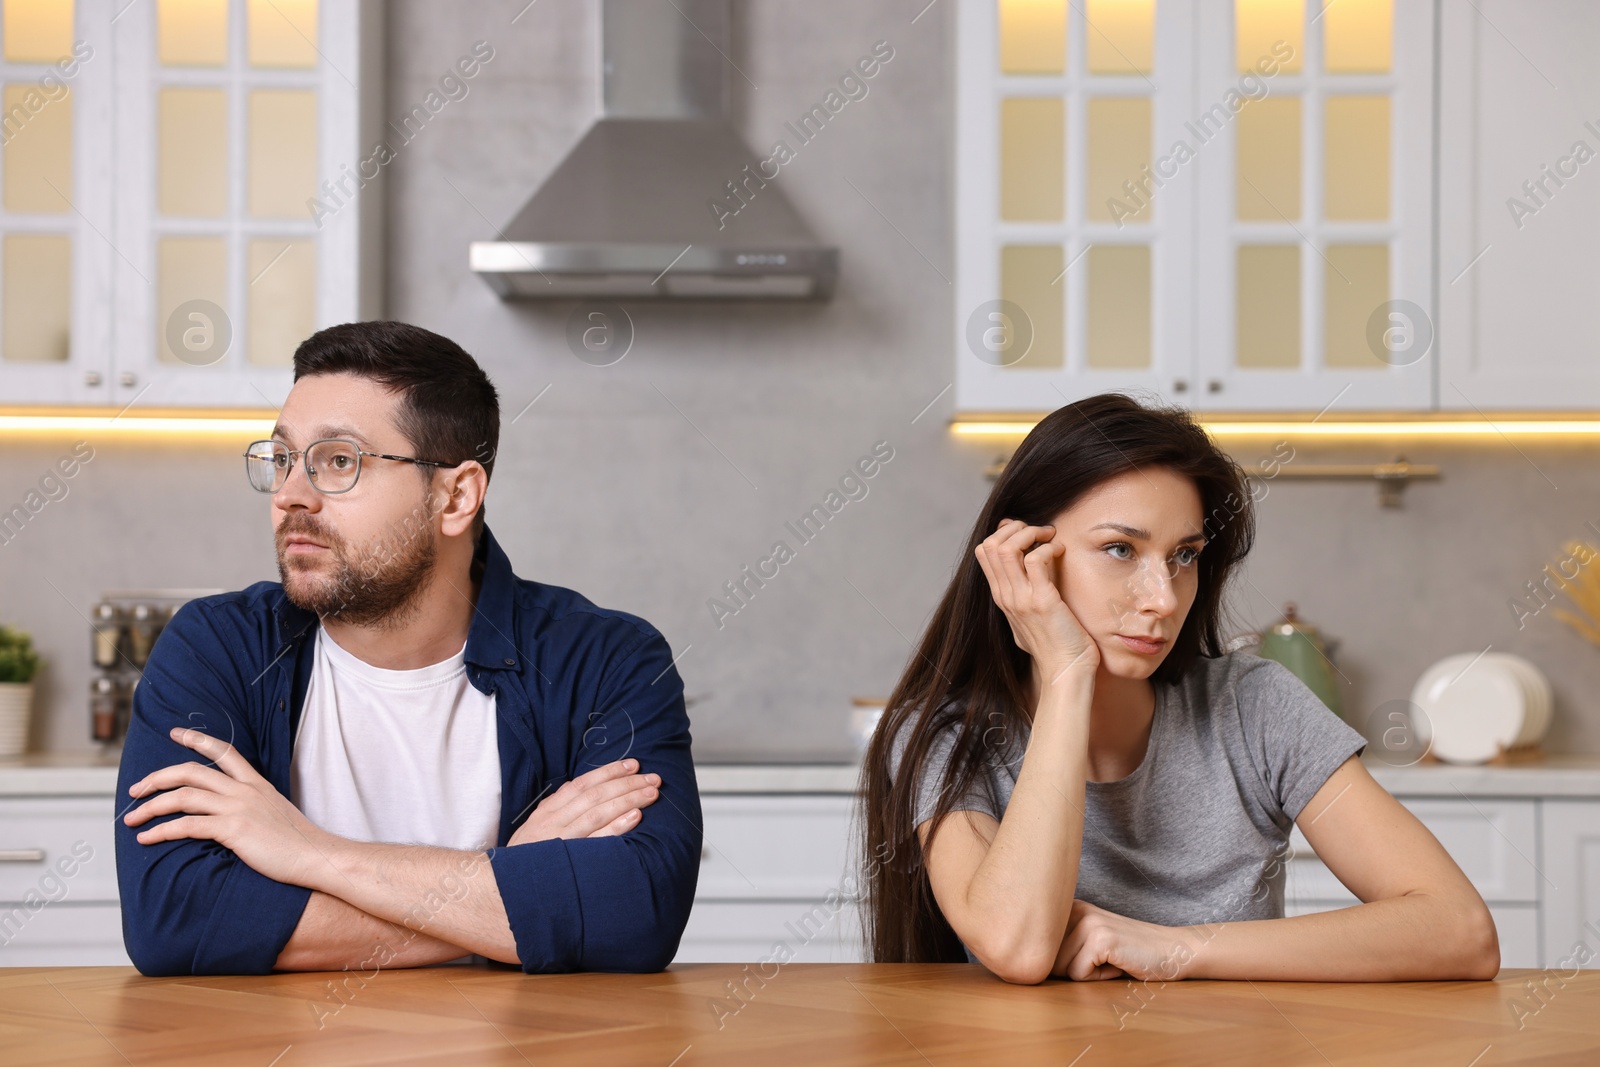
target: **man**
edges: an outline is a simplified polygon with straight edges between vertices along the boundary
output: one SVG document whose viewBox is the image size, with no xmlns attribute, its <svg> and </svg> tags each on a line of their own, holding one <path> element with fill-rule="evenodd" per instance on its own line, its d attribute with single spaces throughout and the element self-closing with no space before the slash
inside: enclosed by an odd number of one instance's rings
<svg viewBox="0 0 1600 1067">
<path fill-rule="evenodd" d="M 366 321 L 317 332 L 294 353 L 295 382 L 270 439 L 251 444 L 244 459 L 252 488 L 270 495 L 280 581 L 187 603 L 160 636 L 138 685 L 121 764 L 116 841 L 125 943 L 135 966 L 148 976 L 435 965 L 476 954 L 533 971 L 658 971 L 672 960 L 691 907 L 703 834 L 682 686 L 667 641 L 642 618 L 597 607 L 574 591 L 519 579 L 484 522 L 483 504 L 499 436 L 498 394 L 475 360 L 450 340 L 408 324 Z"/>
</svg>

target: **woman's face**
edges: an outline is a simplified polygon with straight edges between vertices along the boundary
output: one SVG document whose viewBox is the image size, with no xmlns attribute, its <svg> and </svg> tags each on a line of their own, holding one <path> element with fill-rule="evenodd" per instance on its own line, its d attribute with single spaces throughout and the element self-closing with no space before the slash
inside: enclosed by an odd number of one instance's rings
<svg viewBox="0 0 1600 1067">
<path fill-rule="evenodd" d="M 1192 481 L 1168 468 L 1151 468 L 1125 473 L 1101 483 L 1053 519 L 1054 539 L 1067 547 L 1057 566 L 1056 580 L 1064 601 L 1098 647 L 1102 669 L 1115 677 L 1147 679 L 1167 656 L 1195 600 L 1198 587 L 1198 554 L 1203 549 L 1201 496 Z"/>
</svg>

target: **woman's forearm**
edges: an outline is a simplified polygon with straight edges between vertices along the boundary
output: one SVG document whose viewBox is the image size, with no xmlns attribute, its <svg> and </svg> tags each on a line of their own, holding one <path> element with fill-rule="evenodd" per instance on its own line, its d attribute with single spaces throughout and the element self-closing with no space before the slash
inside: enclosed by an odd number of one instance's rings
<svg viewBox="0 0 1600 1067">
<path fill-rule="evenodd" d="M 974 952 L 1001 976 L 1037 981 L 1047 974 L 1067 923 L 1075 890 L 1082 844 L 1090 703 L 1093 695 L 1094 669 L 1070 668 L 1050 684 L 1044 684 L 1017 782 L 995 835 L 967 888 L 967 907 L 983 926 L 973 945 Z"/>
<path fill-rule="evenodd" d="M 1494 978 L 1500 967 L 1498 940 L 1493 921 L 1481 901 L 1416 893 L 1305 916 L 1181 927 L 1190 956 L 1177 971 L 1182 977 L 1295 981 L 1384 981 Z"/>
</svg>

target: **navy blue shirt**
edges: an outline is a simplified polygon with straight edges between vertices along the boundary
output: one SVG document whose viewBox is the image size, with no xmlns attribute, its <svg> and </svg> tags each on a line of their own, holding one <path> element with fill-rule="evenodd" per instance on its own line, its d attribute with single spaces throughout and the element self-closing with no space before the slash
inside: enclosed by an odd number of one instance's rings
<svg viewBox="0 0 1600 1067">
<path fill-rule="evenodd" d="M 701 859 L 702 821 L 682 687 L 668 643 L 654 627 L 636 616 L 597 607 L 575 591 L 516 578 L 504 552 L 485 527 L 473 563 L 482 583 L 464 651 L 470 684 L 496 698 L 502 805 L 497 844 L 488 854 L 524 972 L 659 971 L 672 960 L 690 911 Z M 202 758 L 168 736 L 173 726 L 193 727 L 227 741 L 288 798 L 292 745 L 310 679 L 319 618 L 289 602 L 280 584 L 262 581 L 242 591 L 190 601 L 176 613 L 154 646 L 136 691 L 119 773 L 115 843 L 125 945 L 134 965 L 145 975 L 268 973 L 293 933 L 312 891 L 264 877 L 219 843 L 194 838 L 142 845 L 135 834 L 180 814 L 164 815 L 136 829 L 120 818 L 139 802 L 127 796 L 130 785 L 160 768 Z M 644 808 L 639 825 L 619 836 L 505 844 L 539 801 L 572 777 L 627 756 L 662 778 L 657 801 Z"/>
</svg>

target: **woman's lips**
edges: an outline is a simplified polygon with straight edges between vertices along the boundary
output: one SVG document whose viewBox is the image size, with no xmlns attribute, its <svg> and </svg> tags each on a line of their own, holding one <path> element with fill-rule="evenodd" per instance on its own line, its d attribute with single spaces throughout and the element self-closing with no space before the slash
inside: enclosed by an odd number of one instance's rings
<svg viewBox="0 0 1600 1067">
<path fill-rule="evenodd" d="M 1152 640 L 1143 638 L 1133 637 L 1118 634 L 1119 639 L 1131 650 L 1140 654 L 1151 655 L 1158 653 L 1164 649 L 1166 643 L 1165 639 Z"/>
</svg>

